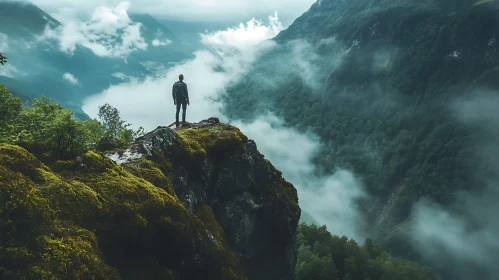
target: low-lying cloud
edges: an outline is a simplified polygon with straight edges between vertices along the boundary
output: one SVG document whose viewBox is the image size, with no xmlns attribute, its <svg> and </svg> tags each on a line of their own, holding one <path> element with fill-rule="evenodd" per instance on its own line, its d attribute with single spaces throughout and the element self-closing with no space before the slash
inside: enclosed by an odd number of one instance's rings
<svg viewBox="0 0 499 280">
<path fill-rule="evenodd" d="M 56 17 L 63 24 L 53 29 L 49 26 L 47 26 L 44 34 L 40 36 L 39 41 L 54 39 L 58 42 L 60 50 L 72 55 L 78 46 L 90 49 L 95 55 L 103 57 L 125 57 L 133 51 L 142 50 L 146 50 L 148 46 L 140 32 L 141 27 L 141 23 L 134 23 L 128 16 L 127 11 L 130 5 L 130 2 L 123 2 L 112 8 L 101 6 L 95 8 L 89 20 L 80 20 L 75 14 L 77 10 L 71 9 L 62 9 Z"/>
<path fill-rule="evenodd" d="M 13 66 L 11 62 L 6 63 L 8 64 L 2 65 L 1 64 L 0 71 L 0 76 L 5 76 L 10 78 L 14 78 L 19 74 L 19 70 L 14 66 Z"/>
<path fill-rule="evenodd" d="M 304 214 L 309 214 L 320 224 L 326 224 L 334 234 L 345 235 L 363 242 L 364 217 L 356 207 L 356 201 L 365 196 L 361 183 L 348 171 L 340 170 L 332 176 L 318 177 L 312 160 L 322 147 L 318 137 L 310 133 L 306 135 L 286 126 L 284 122 L 272 114 L 266 114 L 252 121 L 230 120 L 222 114 L 223 104 L 220 99 L 226 92 L 226 86 L 236 81 L 250 69 L 257 58 L 275 48 L 275 42 L 266 40 L 275 36 L 283 28 L 276 16 L 271 16 L 267 25 L 254 19 L 245 24 L 224 30 L 202 35 L 202 41 L 208 50 L 195 51 L 195 58 L 181 65 L 174 66 L 158 77 L 149 77 L 144 80 L 132 78 L 130 82 L 111 87 L 102 93 L 87 100 L 83 108 L 86 113 L 93 117 L 97 115 L 98 106 L 108 102 L 119 109 L 124 119 L 132 123 L 135 127 L 142 126 L 149 130 L 161 125 L 168 125 L 174 122 L 175 109 L 171 95 L 171 88 L 180 73 L 184 74 L 189 89 L 191 105 L 187 111 L 187 120 L 192 122 L 216 116 L 223 121 L 236 125 L 251 138 L 255 139 L 259 148 L 298 190 L 300 201 Z"/>
<path fill-rule="evenodd" d="M 251 19 L 244 27 L 240 26 L 202 35 L 205 46 L 211 50 L 200 50 L 194 53 L 195 58 L 180 65 L 174 66 L 154 77 L 150 76 L 143 80 L 132 78 L 130 82 L 113 86 L 99 95 L 89 98 L 82 108 L 91 116 L 96 116 L 99 106 L 106 102 L 111 103 L 121 111 L 124 118 L 133 124 L 140 125 L 147 129 L 152 129 L 160 125 L 169 124 L 174 121 L 175 109 L 173 105 L 172 90 L 173 83 L 178 79 L 178 74 L 183 73 L 189 90 L 192 109 L 188 109 L 188 120 L 193 121 L 199 121 L 211 116 L 220 115 L 222 105 L 219 101 L 228 83 L 236 81 L 241 75 L 247 71 L 258 56 L 275 45 L 271 40 L 256 47 L 243 45 L 238 41 L 243 31 L 250 38 L 268 39 L 277 35 L 278 30 L 274 31 L 275 21 L 270 20 L 268 27 L 258 23 Z M 225 45 L 213 38 L 227 38 Z M 235 38 L 229 39 L 227 34 L 233 34 Z M 262 32 L 261 28 L 266 28 L 267 32 Z M 247 43 L 252 44 L 257 42 L 253 40 Z M 268 37 L 261 37 L 264 33 Z"/>
<path fill-rule="evenodd" d="M 499 103 L 497 92 L 485 91 L 475 91 L 469 98 L 457 100 L 451 104 L 451 108 L 458 121 L 469 128 L 475 137 L 474 151 L 488 171 L 483 172 L 487 178 L 481 182 L 486 182 L 484 186 L 475 186 L 481 191 L 476 190 L 472 193 L 460 193 L 455 203 L 446 209 L 427 200 L 423 200 L 415 205 L 411 235 L 413 242 L 425 258 L 446 271 L 449 271 L 453 279 L 496 279 L 499 272 L 496 259 L 499 254 L 499 222 L 497 215 L 499 208 L 499 150 L 497 146 L 499 142 L 499 114 L 497 110 Z"/>
<path fill-rule="evenodd" d="M 320 225 L 326 225 L 329 231 L 337 235 L 344 235 L 363 243 L 365 237 L 364 233 L 365 219 L 357 204 L 358 200 L 366 197 L 362 183 L 350 172 L 346 170 L 339 170 L 331 176 L 321 177 L 316 175 L 316 169 L 312 161 L 321 148 L 319 137 L 311 133 L 303 134 L 292 128 L 286 127 L 283 121 L 272 114 L 268 114 L 250 122 L 238 121 L 231 123 L 241 129 L 247 136 L 256 141 L 258 148 L 283 174 L 284 178 L 293 183 L 298 192 L 300 205 L 304 213 L 310 215 Z"/>
<path fill-rule="evenodd" d="M 0 33 L 0 52 L 7 52 L 9 49 L 8 39 L 8 35 L 4 34 L 5 33 Z"/>
</svg>

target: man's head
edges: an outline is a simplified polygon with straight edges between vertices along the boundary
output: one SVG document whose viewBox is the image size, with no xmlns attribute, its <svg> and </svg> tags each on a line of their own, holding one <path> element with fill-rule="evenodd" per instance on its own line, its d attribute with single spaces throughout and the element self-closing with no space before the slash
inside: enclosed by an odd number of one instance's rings
<svg viewBox="0 0 499 280">
<path fill-rule="evenodd" d="M 182 81 L 184 80 L 184 78 L 183 74 L 180 74 L 179 76 L 179 80 Z"/>
</svg>

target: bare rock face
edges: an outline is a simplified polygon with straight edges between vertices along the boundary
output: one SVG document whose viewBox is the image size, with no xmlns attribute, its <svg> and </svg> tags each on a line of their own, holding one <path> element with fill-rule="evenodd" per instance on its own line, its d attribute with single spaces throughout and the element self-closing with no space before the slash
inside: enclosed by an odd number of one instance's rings
<svg viewBox="0 0 499 280">
<path fill-rule="evenodd" d="M 194 213 L 199 206 L 206 205 L 211 207 L 224 232 L 229 247 L 240 256 L 247 271 L 248 278 L 261 280 L 270 279 L 293 279 L 296 256 L 294 245 L 299 218 L 301 213 L 295 188 L 283 178 L 281 173 L 258 151 L 256 143 L 250 140 L 235 127 L 220 123 L 218 119 L 213 118 L 199 122 L 175 129 L 160 127 L 138 139 L 134 145 L 122 153 L 108 155 L 119 162 L 134 162 L 138 155 L 156 163 L 171 182 L 176 195 L 190 212 Z"/>
</svg>

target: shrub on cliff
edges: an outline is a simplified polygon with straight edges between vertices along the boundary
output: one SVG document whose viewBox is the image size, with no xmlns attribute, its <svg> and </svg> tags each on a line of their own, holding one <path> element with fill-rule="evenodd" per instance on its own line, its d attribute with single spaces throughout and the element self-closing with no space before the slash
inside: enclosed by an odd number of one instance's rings
<svg viewBox="0 0 499 280">
<path fill-rule="evenodd" d="M 132 125 L 121 119 L 120 113 L 118 109 L 111 106 L 111 105 L 107 103 L 104 105 L 99 107 L 99 111 L 98 115 L 100 119 L 104 129 L 104 134 L 108 139 L 112 139 L 124 142 L 130 142 L 144 133 L 144 131 L 142 127 L 137 130 L 127 128 Z"/>
<path fill-rule="evenodd" d="M 124 144 L 132 141 L 143 133 L 143 129 L 135 130 L 126 128 L 130 125 L 123 121 L 117 109 L 107 104 L 99 108 L 99 115 L 101 121 L 93 119 L 82 121 L 75 119 L 71 111 L 45 97 L 34 99 L 31 107 L 24 107 L 19 98 L 13 96 L 4 86 L 0 86 L 0 142 L 18 144 L 37 154 L 42 154 L 47 157 L 58 159 L 72 158 L 82 154 L 88 150 L 89 144 L 97 142 L 105 135 L 110 139 Z"/>
<path fill-rule="evenodd" d="M 14 129 L 14 121 L 18 116 L 22 110 L 23 105 L 19 97 L 14 97 L 8 90 L 5 86 L 0 85 L 0 142 L 5 142 L 9 141 L 11 136 Z"/>
<path fill-rule="evenodd" d="M 5 65 L 3 64 L 7 63 L 8 59 L 3 53 L 0 53 L 0 64 Z"/>
</svg>

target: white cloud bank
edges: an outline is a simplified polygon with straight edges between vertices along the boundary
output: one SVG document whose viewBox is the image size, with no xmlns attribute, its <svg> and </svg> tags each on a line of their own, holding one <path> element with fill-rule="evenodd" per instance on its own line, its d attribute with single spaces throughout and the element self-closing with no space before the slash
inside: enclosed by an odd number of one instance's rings
<svg viewBox="0 0 499 280">
<path fill-rule="evenodd" d="M 247 22 L 246 26 L 241 26 L 226 30 L 203 35 L 203 40 L 207 47 L 213 48 L 218 51 L 203 50 L 195 52 L 195 58 L 181 65 L 175 66 L 159 77 L 149 77 L 142 81 L 132 78 L 130 82 L 111 87 L 99 95 L 88 99 L 85 103 L 83 109 L 91 116 L 96 116 L 99 106 L 107 101 L 122 111 L 123 117 L 133 124 L 149 129 L 172 122 L 175 115 L 175 109 L 171 95 L 171 89 L 179 74 L 183 73 L 189 89 L 192 109 L 188 108 L 188 120 L 193 121 L 199 121 L 211 116 L 220 115 L 221 104 L 217 99 L 221 97 L 227 84 L 236 80 L 249 69 L 256 58 L 263 52 L 273 46 L 274 42 L 267 42 L 257 47 L 242 45 L 239 39 L 243 30 L 248 38 L 253 38 L 248 44 L 254 44 L 273 37 L 280 31 L 278 21 L 269 20 L 269 25 L 265 26 L 254 19 Z M 234 39 L 226 39 L 227 44 L 223 45 L 211 38 L 228 37 L 220 34 L 238 34 Z M 268 29 L 262 33 L 262 28 Z"/>
<path fill-rule="evenodd" d="M 83 107 L 84 111 L 92 117 L 97 117 L 98 106 L 108 102 L 119 109 L 123 117 L 136 127 L 141 126 L 149 130 L 161 125 L 168 125 L 174 122 L 175 109 L 171 95 L 171 89 L 179 74 L 183 73 L 189 88 L 191 104 L 187 111 L 187 120 L 193 122 L 215 116 L 226 122 L 230 121 L 221 113 L 222 105 L 220 98 L 225 92 L 225 87 L 238 79 L 252 67 L 252 63 L 263 53 L 275 47 L 275 43 L 266 40 L 273 37 L 282 30 L 282 25 L 276 16 L 271 16 L 267 25 L 254 19 L 243 25 L 203 35 L 202 42 L 212 50 L 196 51 L 194 59 L 170 69 L 159 78 L 149 77 L 143 81 L 133 79 L 128 83 L 113 86 L 99 95 L 88 99 Z M 355 201 L 364 196 L 361 183 L 349 171 L 340 171 L 331 176 L 323 178 L 314 175 L 315 168 L 311 160 L 320 149 L 319 137 L 310 134 L 304 135 L 293 129 L 287 128 L 283 122 L 271 114 L 262 116 L 253 122 L 236 121 L 231 123 L 240 127 L 243 132 L 256 141 L 259 149 L 284 175 L 298 189 L 301 208 L 322 224 L 326 224 L 333 233 L 348 236 L 362 242 L 363 217 L 357 209 Z"/>
<path fill-rule="evenodd" d="M 234 47 L 238 49 L 242 49 L 251 48 L 264 40 L 272 38 L 285 28 L 279 20 L 277 13 L 272 16 L 268 16 L 269 24 L 268 26 L 261 21 L 254 18 L 246 23 L 246 26 L 242 23 L 236 28 L 229 28 L 225 30 L 216 31 L 216 32 L 208 34 L 202 34 L 201 42 L 205 45 L 208 45 L 217 48 L 221 48 Z"/>
<path fill-rule="evenodd" d="M 80 84 L 79 83 L 79 82 L 77 78 L 72 74 L 67 72 L 63 74 L 63 79 L 67 80 L 70 83 L 74 85 Z"/>
<path fill-rule="evenodd" d="M 9 49 L 8 39 L 8 35 L 4 34 L 5 33 L 0 33 L 0 52 L 7 52 Z"/>
<path fill-rule="evenodd" d="M 133 22 L 128 16 L 127 11 L 130 5 L 130 2 L 123 2 L 112 8 L 101 6 L 97 7 L 93 12 L 90 19 L 86 21 L 79 20 L 74 9 L 63 9 L 57 17 L 61 21 L 62 25 L 54 29 L 47 27 L 44 33 L 39 39 L 41 41 L 49 39 L 55 39 L 59 44 L 60 49 L 66 53 L 73 54 L 77 46 L 85 47 L 91 50 L 95 55 L 103 57 L 125 57 L 133 51 L 142 50 L 146 50 L 148 46 L 140 32 L 141 24 Z"/>
</svg>

